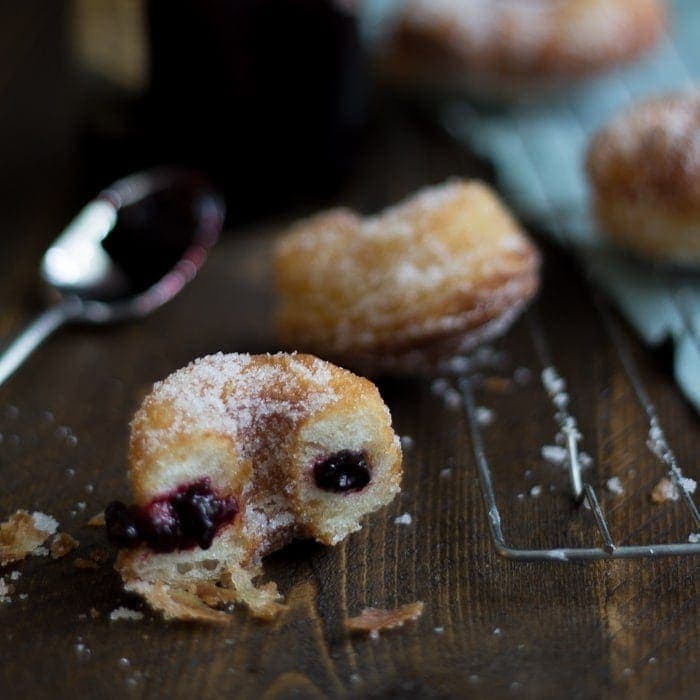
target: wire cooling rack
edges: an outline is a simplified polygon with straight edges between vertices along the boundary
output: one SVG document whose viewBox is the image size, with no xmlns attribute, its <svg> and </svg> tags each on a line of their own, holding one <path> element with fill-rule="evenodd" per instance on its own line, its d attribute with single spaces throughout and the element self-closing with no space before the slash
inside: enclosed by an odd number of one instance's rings
<svg viewBox="0 0 700 700">
<path fill-rule="evenodd" d="M 496 482 L 485 443 L 475 398 L 473 381 L 469 374 L 457 377 L 456 382 L 469 425 L 472 445 L 492 540 L 497 552 L 507 558 L 519 560 L 545 560 L 566 562 L 579 560 L 620 559 L 700 554 L 700 543 L 692 542 L 633 544 L 617 544 L 613 527 L 609 523 L 593 485 L 585 479 L 579 444 L 582 437 L 576 418 L 569 408 L 573 398 L 568 394 L 566 381 L 555 368 L 545 335 L 534 312 L 529 312 L 527 319 L 536 357 L 541 367 L 541 398 L 551 403 L 560 439 L 566 451 L 565 467 L 568 473 L 568 487 L 570 495 L 579 508 L 592 511 L 600 542 L 577 547 L 521 548 L 510 544 L 505 533 L 495 487 Z M 666 476 L 676 488 L 681 501 L 696 527 L 700 532 L 700 514 L 673 450 L 666 439 L 659 413 L 644 387 L 631 354 L 626 350 L 620 330 L 598 293 L 593 290 L 592 295 L 606 332 L 617 353 L 625 374 L 648 421 L 647 447 L 654 454 L 660 469 L 659 478 Z"/>
</svg>

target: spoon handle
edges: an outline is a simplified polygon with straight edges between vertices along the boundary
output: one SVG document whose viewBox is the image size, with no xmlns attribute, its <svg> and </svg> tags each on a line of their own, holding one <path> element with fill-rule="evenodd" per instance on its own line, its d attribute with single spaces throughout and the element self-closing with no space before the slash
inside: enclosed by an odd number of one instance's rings
<svg viewBox="0 0 700 700">
<path fill-rule="evenodd" d="M 66 299 L 42 312 L 20 332 L 18 336 L 0 353 L 0 387 L 14 373 L 34 350 L 55 331 L 68 321 L 76 317 L 81 304 L 77 299 Z"/>
</svg>

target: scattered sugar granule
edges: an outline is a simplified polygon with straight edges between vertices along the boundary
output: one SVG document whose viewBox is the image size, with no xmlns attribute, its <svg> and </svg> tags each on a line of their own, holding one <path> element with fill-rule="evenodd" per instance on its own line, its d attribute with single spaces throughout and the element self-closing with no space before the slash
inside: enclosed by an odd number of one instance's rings
<svg viewBox="0 0 700 700">
<path fill-rule="evenodd" d="M 120 606 L 111 612 L 109 616 L 111 621 L 126 620 L 132 620 L 137 621 L 142 620 L 144 616 L 142 612 L 130 609 L 123 606 Z"/>
<path fill-rule="evenodd" d="M 681 477 L 681 482 L 686 491 L 690 494 L 694 494 L 696 490 L 697 486 L 697 482 L 691 478 Z"/>
<path fill-rule="evenodd" d="M 580 465 L 582 469 L 586 469 L 593 465 L 593 459 L 588 453 L 584 452 L 579 452 L 578 456 Z"/>
<path fill-rule="evenodd" d="M 410 525 L 412 522 L 412 516 L 408 513 L 404 513 L 404 514 L 395 518 L 394 523 L 401 525 Z"/>
<path fill-rule="evenodd" d="M 21 572 L 18 570 L 13 570 L 9 575 L 10 580 L 15 581 L 19 580 L 21 576 Z"/>
<path fill-rule="evenodd" d="M 441 479 L 445 479 L 449 478 L 452 474 L 452 469 L 450 468 L 444 468 L 440 471 L 440 475 L 439 475 Z"/>
<path fill-rule="evenodd" d="M 490 425 L 493 423 L 495 415 L 493 411 L 489 408 L 482 406 L 476 407 L 476 418 L 479 425 L 485 427 Z"/>
<path fill-rule="evenodd" d="M 435 634 L 443 634 L 444 630 L 444 627 L 440 626 L 439 627 L 435 627 L 433 631 L 434 631 Z"/>
<path fill-rule="evenodd" d="M 463 356 L 456 356 L 449 359 L 446 364 L 447 370 L 456 374 L 464 374 L 468 372 L 472 365 L 470 358 Z"/>
<path fill-rule="evenodd" d="M 620 477 L 615 476 L 608 479 L 606 483 L 607 488 L 610 492 L 615 494 L 620 495 L 624 494 L 624 488 L 619 478 Z"/>
<path fill-rule="evenodd" d="M 400 437 L 401 446 L 403 450 L 411 450 L 414 444 L 414 441 L 412 437 L 408 435 L 405 435 Z"/>
<path fill-rule="evenodd" d="M 30 552 L 31 556 L 41 557 L 45 557 L 49 556 L 50 552 L 48 548 L 44 546 L 39 546 Z"/>
<path fill-rule="evenodd" d="M 7 603 L 11 602 L 10 593 L 14 592 L 14 588 L 12 584 L 8 584 L 3 577 L 0 577 L 0 603 Z"/>
<path fill-rule="evenodd" d="M 691 543 L 700 543 L 700 533 L 690 533 L 688 537 L 688 542 Z"/>
<path fill-rule="evenodd" d="M 559 375 L 554 367 L 547 367 L 542 371 L 541 378 L 544 386 L 548 393 L 553 396 L 565 390 L 566 384 L 564 380 Z"/>
<path fill-rule="evenodd" d="M 450 387 L 445 392 L 443 396 L 444 403 L 448 408 L 455 409 L 460 408 L 462 404 L 461 394 L 454 388 Z"/>
<path fill-rule="evenodd" d="M 529 493 L 531 497 L 535 498 L 540 496 L 544 488 L 540 485 L 536 485 L 531 488 Z"/>
<path fill-rule="evenodd" d="M 82 501 L 79 501 L 76 505 L 77 509 L 81 511 L 83 511 L 85 510 L 87 505 L 86 502 Z"/>
<path fill-rule="evenodd" d="M 431 392 L 436 395 L 441 396 L 450 388 L 450 384 L 448 380 L 444 378 L 438 378 L 433 380 L 431 384 Z"/>
<path fill-rule="evenodd" d="M 541 447 L 541 454 L 542 458 L 551 463 L 560 466 L 566 462 L 568 457 L 568 450 L 563 447 L 556 445 L 546 445 Z"/>
<path fill-rule="evenodd" d="M 58 523 L 56 519 L 51 516 L 41 512 L 35 512 L 31 514 L 35 526 L 39 531 L 50 534 L 54 534 L 58 528 Z"/>
</svg>

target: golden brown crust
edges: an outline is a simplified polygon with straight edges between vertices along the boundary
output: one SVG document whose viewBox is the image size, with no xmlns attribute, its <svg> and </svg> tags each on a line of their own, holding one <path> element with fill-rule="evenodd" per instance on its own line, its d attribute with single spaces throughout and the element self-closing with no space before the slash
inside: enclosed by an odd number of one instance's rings
<svg viewBox="0 0 700 700">
<path fill-rule="evenodd" d="M 606 71 L 616 65 L 633 60 L 658 42 L 667 24 L 666 5 L 660 0 L 528 0 L 410 0 L 404 7 L 381 59 L 384 72 L 400 81 L 444 81 L 454 86 L 460 83 L 477 85 L 486 90 L 493 86 L 495 93 L 506 93 L 509 88 L 535 89 L 541 84 L 565 85 L 565 81 Z"/>
<path fill-rule="evenodd" d="M 610 237 L 620 246 L 654 260 L 696 265 L 700 263 L 700 90 L 654 97 L 621 113 L 596 135 L 589 148 L 587 168 L 593 192 L 593 207 L 601 233 Z"/>
<path fill-rule="evenodd" d="M 700 216 L 700 89 L 654 97 L 623 112 L 597 134 L 590 145 L 586 167 L 594 188 L 601 196 L 651 201 L 678 213 Z"/>
<path fill-rule="evenodd" d="M 453 181 L 425 190 L 374 217 L 362 219 L 348 210 L 333 210 L 300 222 L 278 241 L 275 252 L 275 278 L 280 301 L 276 320 L 280 337 L 285 345 L 345 360 L 398 358 L 414 351 L 434 348 L 480 330 L 530 301 L 539 286 L 539 254 L 492 191 L 482 183 Z"/>
<path fill-rule="evenodd" d="M 54 536 L 49 546 L 51 557 L 55 559 L 64 557 L 79 546 L 79 541 L 77 540 L 67 533 L 63 532 Z"/>
</svg>

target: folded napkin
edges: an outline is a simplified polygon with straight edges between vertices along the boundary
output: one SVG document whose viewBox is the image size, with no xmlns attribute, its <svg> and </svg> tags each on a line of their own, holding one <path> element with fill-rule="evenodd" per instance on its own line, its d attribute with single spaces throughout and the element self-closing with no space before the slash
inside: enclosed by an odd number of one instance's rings
<svg viewBox="0 0 700 700">
<path fill-rule="evenodd" d="M 523 219 L 534 223 L 563 245 L 575 251 L 589 275 L 609 296 L 622 314 L 648 345 L 655 346 L 671 338 L 675 346 L 674 369 L 677 382 L 688 399 L 700 410 L 700 274 L 650 266 L 625 257 L 607 247 L 597 234 L 589 214 L 588 193 L 584 168 L 585 153 L 592 134 L 618 110 L 647 95 L 687 86 L 700 79 L 700 0 L 676 0 L 672 3 L 673 27 L 669 37 L 655 54 L 626 70 L 615 73 L 542 104 L 513 106 L 498 109 L 479 107 L 464 101 L 453 101 L 439 108 L 441 122 L 455 138 L 494 164 L 500 190 Z"/>
</svg>

